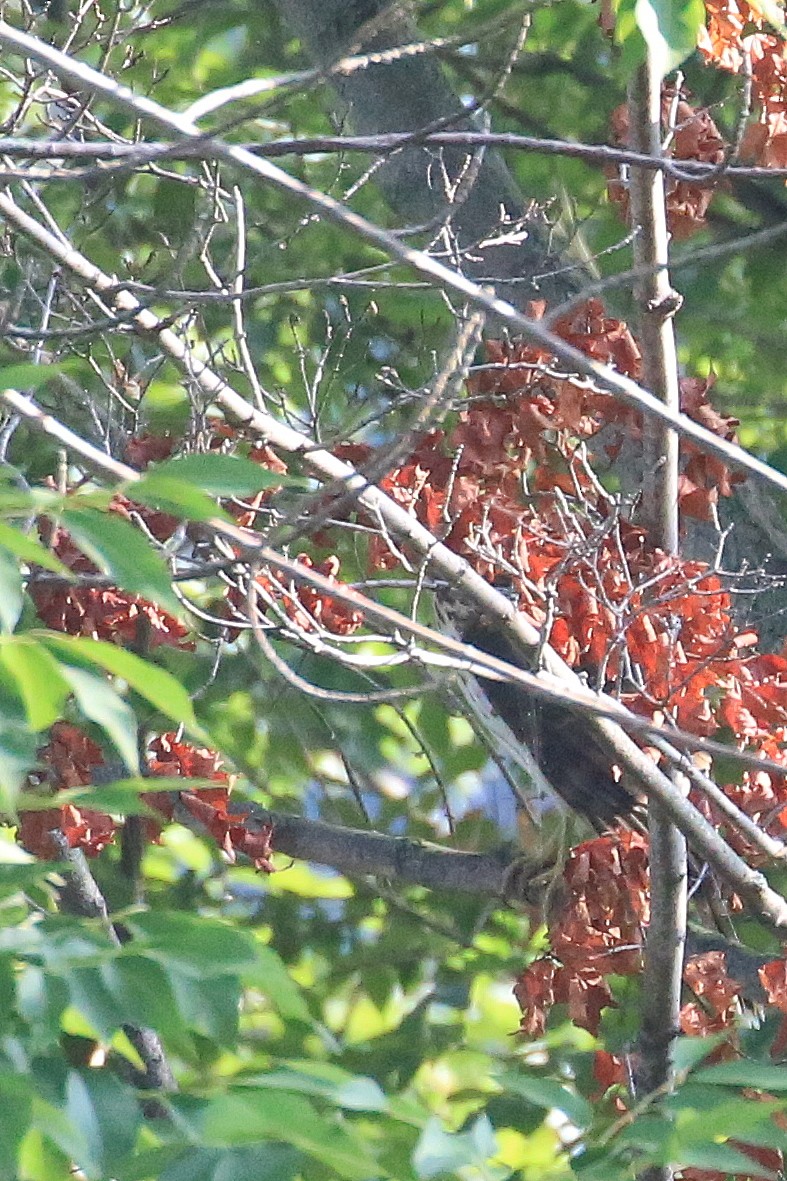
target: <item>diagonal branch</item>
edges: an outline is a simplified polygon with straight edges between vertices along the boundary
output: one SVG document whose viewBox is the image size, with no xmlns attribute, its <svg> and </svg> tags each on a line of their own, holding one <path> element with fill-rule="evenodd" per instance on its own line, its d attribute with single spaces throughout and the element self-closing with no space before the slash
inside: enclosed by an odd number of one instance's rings
<svg viewBox="0 0 787 1181">
<path fill-rule="evenodd" d="M 775 488 L 787 493 L 787 476 L 680 413 L 675 413 L 634 381 L 597 362 L 552 333 L 540 323 L 525 316 L 510 303 L 423 252 L 409 247 L 395 236 L 352 211 L 342 203 L 243 148 L 215 139 L 208 139 L 194 122 L 165 108 L 146 96 L 138 95 L 103 74 L 0 20 L 0 43 L 52 69 L 73 84 L 101 96 L 139 118 L 145 118 L 187 140 L 210 142 L 213 156 L 283 190 L 320 211 L 325 216 L 425 276 L 432 284 L 457 292 L 501 323 L 552 353 L 572 371 L 591 379 L 598 387 L 653 418 L 672 426 L 706 453 L 716 455 L 732 467 L 757 476 Z M 120 291 L 115 304 L 128 309 L 134 305 L 121 300 L 128 293 Z"/>
<path fill-rule="evenodd" d="M 185 342 L 135 299 L 83 255 L 40 225 L 5 194 L 0 194 L 0 212 L 94 291 L 111 294 L 114 306 L 131 314 L 138 331 L 155 336 L 162 348 L 173 358 L 205 394 L 240 423 L 256 431 L 270 443 L 300 456 L 305 467 L 321 479 L 338 482 L 354 500 L 428 561 L 431 567 L 449 581 L 456 593 L 474 603 L 482 613 L 505 624 L 525 651 L 539 656 L 548 680 L 558 692 L 564 689 L 593 700 L 578 677 L 553 650 L 543 644 L 539 631 L 457 554 L 436 541 L 432 533 L 350 465 L 314 445 L 309 438 L 254 407 L 192 353 Z M 751 869 L 723 840 L 667 777 L 621 728 L 606 717 L 596 717 L 594 724 L 614 760 L 627 769 L 649 797 L 655 797 L 690 840 L 696 853 L 709 862 L 765 921 L 778 928 L 787 928 L 787 901 L 769 887 L 764 875 Z M 210 522 L 215 532 L 257 559 L 336 596 L 336 586 L 319 578 L 238 529 L 220 522 Z M 139 473 L 100 452 L 69 432 L 80 452 L 92 451 L 91 462 L 117 479 L 137 480 Z M 406 632 L 417 635 L 419 626 L 353 592 L 355 603 L 372 618 L 384 618 Z M 478 652 L 473 660 L 494 672 L 516 680 L 523 672 Z M 615 718 L 626 719 L 628 711 L 612 698 L 597 698 Z M 28 399 L 16 394 L 17 407 L 33 407 L 31 418 L 41 420 L 45 417 Z M 544 685 L 544 679 L 533 677 L 534 683 Z M 439 646 L 446 648 L 450 642 L 442 639 Z"/>
</svg>

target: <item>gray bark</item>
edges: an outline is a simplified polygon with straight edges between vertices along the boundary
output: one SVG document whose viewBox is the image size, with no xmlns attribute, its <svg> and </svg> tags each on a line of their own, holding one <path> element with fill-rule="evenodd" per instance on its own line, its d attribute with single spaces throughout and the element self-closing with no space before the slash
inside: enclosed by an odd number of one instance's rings
<svg viewBox="0 0 787 1181">
<path fill-rule="evenodd" d="M 550 254 L 551 228 L 533 215 L 527 219 L 521 242 L 490 243 L 507 222 L 509 231 L 523 221 L 527 202 L 499 154 L 489 150 L 471 158 L 465 149 L 412 146 L 393 154 L 373 176 L 393 213 L 408 226 L 447 226 L 457 248 L 454 264 L 473 280 L 506 281 L 502 294 L 521 307 L 534 297 L 544 296 L 551 302 L 572 295 L 581 284 L 582 272 L 563 269 L 559 275 L 549 273 L 567 264 Z M 331 77 L 336 99 L 334 114 L 340 126 L 349 123 L 357 134 L 418 132 L 437 122 L 456 130 L 479 130 L 452 89 L 434 55 L 423 53 L 383 62 L 370 62 L 367 67 Z M 391 5 L 382 0 L 274 0 L 274 5 L 318 68 L 328 70 L 346 55 L 373 54 L 421 41 L 420 33 L 397 4 Z M 458 192 L 453 199 L 449 188 L 459 180 Z M 445 249 L 445 239 L 436 248 Z"/>
</svg>

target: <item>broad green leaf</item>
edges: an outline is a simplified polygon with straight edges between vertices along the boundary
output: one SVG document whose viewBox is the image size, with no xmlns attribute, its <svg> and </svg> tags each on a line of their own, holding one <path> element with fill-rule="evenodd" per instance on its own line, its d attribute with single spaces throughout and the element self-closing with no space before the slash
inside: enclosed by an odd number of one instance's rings
<svg viewBox="0 0 787 1181">
<path fill-rule="evenodd" d="M 301 990 L 289 973 L 285 964 L 273 948 L 257 943 L 256 952 L 256 962 L 246 974 L 249 983 L 260 989 L 283 1017 L 294 1021 L 310 1022 L 311 1018 L 308 1007 Z"/>
<path fill-rule="evenodd" d="M 227 923 L 215 919 L 178 912 L 151 911 L 132 915 L 128 918 L 127 925 L 148 952 L 164 964 L 171 964 L 197 975 L 221 975 L 235 971 L 241 971 L 256 961 L 257 949 L 250 935 Z"/>
<path fill-rule="evenodd" d="M 0 546 L 24 561 L 44 568 L 73 581 L 74 575 L 55 555 L 33 536 L 0 520 Z"/>
<path fill-rule="evenodd" d="M 700 0 L 635 0 L 634 12 L 637 25 L 653 57 L 662 78 L 678 66 L 696 49 L 698 36 L 706 17 L 704 3 Z"/>
<path fill-rule="evenodd" d="M 31 730 L 40 731 L 50 726 L 62 716 L 64 703 L 69 694 L 69 685 L 60 670 L 58 663 L 47 650 L 30 635 L 22 636 L 0 637 L 0 659 L 11 677 L 15 680 L 19 695 L 24 705 Z"/>
<path fill-rule="evenodd" d="M 35 390 L 50 381 L 52 377 L 73 367 L 73 360 L 55 363 L 39 364 L 28 362 L 3 367 L 0 371 L 0 389 Z"/>
<path fill-rule="evenodd" d="M 151 466 L 141 482 L 133 485 L 133 495 L 137 496 L 140 486 L 144 488 L 147 482 L 162 478 L 179 481 L 216 496 L 245 496 L 252 495 L 264 489 L 293 483 L 292 477 L 275 473 L 244 457 L 212 452 L 208 453 L 194 453 L 173 458 Z"/>
<path fill-rule="evenodd" d="M 30 1081 L 15 1073 L 3 1071 L 0 1075 L 0 1106 L 2 1110 L 2 1119 L 0 1119 L 0 1176 L 11 1178 L 18 1176 L 18 1150 L 29 1126 L 32 1109 L 32 1094 Z"/>
<path fill-rule="evenodd" d="M 233 1047 L 237 1044 L 240 1006 L 242 997 L 239 975 L 219 971 L 220 965 L 212 965 L 201 976 L 191 969 L 184 970 L 180 965 L 170 962 L 163 962 L 176 1000 L 176 1004 L 184 1026 L 218 1046 Z M 167 1032 L 171 1036 L 173 1032 L 171 1026 Z"/>
<path fill-rule="evenodd" d="M 681 1152 L 680 1159 L 670 1163 L 684 1167 L 690 1166 L 701 1169 L 716 1170 L 729 1174 L 736 1174 L 745 1177 L 755 1177 L 769 1181 L 779 1181 L 779 1175 L 768 1169 L 740 1151 L 727 1144 L 709 1143 L 705 1146 L 699 1147 L 692 1146 Z"/>
<path fill-rule="evenodd" d="M 104 785 L 92 784 L 82 787 L 58 791 L 58 804 L 72 803 L 80 807 L 89 807 L 109 813 L 146 816 L 161 819 L 161 814 L 141 798 L 144 794 L 154 792 L 181 792 L 187 787 L 191 792 L 217 787 L 215 781 L 189 778 L 186 783 L 182 777 L 144 777 L 140 776 Z M 26 791 L 24 799 L 25 811 L 35 811 L 46 810 L 52 806 L 52 795 Z"/>
<path fill-rule="evenodd" d="M 739 1060 L 720 1063 L 698 1071 L 692 1077 L 694 1083 L 727 1086 L 756 1088 L 778 1093 L 787 1091 L 787 1068 L 769 1063 L 760 1063 L 752 1061 Z"/>
<path fill-rule="evenodd" d="M 5 550 L 0 549 L 0 625 L 5 632 L 12 633 L 18 622 L 24 605 L 23 581 L 18 562 L 14 557 Z"/>
<path fill-rule="evenodd" d="M 139 421 L 141 430 L 154 435 L 169 435 L 180 439 L 186 433 L 191 412 L 190 399 L 181 382 L 177 380 L 169 383 L 154 379 L 146 388 L 139 406 Z"/>
<path fill-rule="evenodd" d="M 109 1041 L 122 1024 L 124 1015 L 119 1009 L 113 994 L 107 986 L 102 974 L 100 962 L 86 966 L 63 965 L 61 973 L 69 991 L 70 1003 L 99 1038 Z"/>
<path fill-rule="evenodd" d="M 365 1076 L 354 1075 L 332 1063 L 324 1063 L 304 1061 L 286 1063 L 282 1068 L 244 1079 L 244 1084 L 269 1089 L 289 1091 L 322 1098 L 334 1105 L 348 1110 L 385 1112 L 389 1109 L 388 1099 L 376 1081 Z"/>
<path fill-rule="evenodd" d="M 67 1113 L 53 1103 L 37 1096 L 34 1100 L 32 1116 L 32 1126 L 38 1129 L 42 1135 L 72 1161 L 81 1161 L 86 1159 L 89 1154 L 88 1139 L 83 1130 L 70 1119 Z"/>
<path fill-rule="evenodd" d="M 452 1133 L 435 1117 L 429 1121 L 423 1130 L 413 1154 L 413 1165 L 420 1178 L 428 1180 L 441 1174 L 454 1174 L 469 1167 L 483 1166 L 487 1159 L 497 1152 L 496 1140 L 487 1120 L 479 1118 L 469 1132 Z"/>
<path fill-rule="evenodd" d="M 131 524 L 116 514 L 85 508 L 66 507 L 62 512 L 62 520 L 76 542 L 95 563 L 124 590 L 140 595 L 161 605 L 176 614 L 180 612 L 180 606 L 172 591 L 170 574 L 164 560 L 147 538 Z"/>
<path fill-rule="evenodd" d="M 23 703 L 14 678 L 0 660 L 0 814 L 15 814 L 18 793 L 27 774 L 37 763 L 37 750 L 40 744 L 40 738 L 28 725 Z"/>
<path fill-rule="evenodd" d="M 115 691 L 104 678 L 71 665 L 61 664 L 62 673 L 73 693 L 79 708 L 86 717 L 101 727 L 132 774 L 139 774 L 139 755 L 137 739 L 137 723 L 133 710 Z"/>
<path fill-rule="evenodd" d="M 54 632 L 37 631 L 32 633 L 64 660 L 86 666 L 97 666 L 126 681 L 131 688 L 173 722 L 195 728 L 195 723 L 192 702 L 185 688 L 167 671 L 114 644 L 87 637 L 66 637 Z"/>
<path fill-rule="evenodd" d="M 123 953 L 102 965 L 100 969 L 102 980 L 113 997 L 124 1020 L 142 1027 L 150 1027 L 165 1035 L 174 1036 L 184 1028 L 169 978 L 164 968 L 152 958 L 135 953 L 133 941 Z"/>
<path fill-rule="evenodd" d="M 206 1104 L 200 1115 L 199 1126 L 207 1144 L 232 1147 L 267 1139 L 283 1140 L 319 1160 L 335 1174 L 351 1181 L 364 1181 L 379 1176 L 379 1168 L 365 1144 L 342 1127 L 322 1117 L 311 1103 L 303 1097 L 279 1092 L 249 1091 L 232 1091 L 217 1097 Z"/>
<path fill-rule="evenodd" d="M 19 1015 L 30 1024 L 33 1044 L 51 1045 L 61 1035 L 61 1017 L 69 1002 L 69 993 L 66 983 L 61 977 L 34 965 L 27 965 L 20 974 L 17 986 L 17 1004 Z"/>
<path fill-rule="evenodd" d="M 78 807 L 87 807 L 112 814 L 148 816 L 161 818 L 159 813 L 141 798 L 142 793 L 154 790 L 152 786 L 155 780 L 141 778 L 103 786 L 88 785 L 84 787 L 59 791 L 57 799 L 58 804 L 74 804 Z M 39 793 L 25 792 L 24 803 L 24 811 L 36 811 L 45 810 L 52 806 L 52 796 Z M 183 789 L 183 779 L 179 789 Z"/>
<path fill-rule="evenodd" d="M 221 520 L 229 523 L 233 519 L 211 499 L 204 491 L 180 479 L 153 471 L 143 477 L 140 481 L 128 486 L 128 493 L 134 499 L 153 508 L 193 521 Z"/>
<path fill-rule="evenodd" d="M 125 1086 L 109 1071 L 70 1071 L 66 1086 L 66 1111 L 72 1122 L 84 1135 L 86 1143 L 86 1158 L 78 1162 L 84 1171 L 100 1179 L 111 1174 L 115 1162 L 121 1160 L 134 1146 L 141 1117 L 139 1104 L 131 1088 Z"/>
<path fill-rule="evenodd" d="M 546 1110 L 556 1109 L 561 1111 L 579 1128 L 588 1127 L 593 1121 L 593 1111 L 591 1105 L 580 1095 L 552 1079 L 530 1076 L 524 1073 L 507 1072 L 497 1079 L 506 1092 L 511 1092 Z"/>
<path fill-rule="evenodd" d="M 679 1074 L 694 1069 L 709 1054 L 713 1052 L 726 1038 L 726 1034 L 720 1033 L 705 1037 L 679 1037 L 675 1042 L 673 1058 L 675 1070 Z"/>
<path fill-rule="evenodd" d="M 253 1148 L 190 1148 L 165 1168 L 145 1174 L 134 1174 L 145 1179 L 149 1176 L 156 1176 L 159 1181 L 253 1181 L 290 1181 L 296 1175 L 303 1175 L 303 1158 L 298 1150 L 284 1144 L 269 1142 Z M 128 1174 L 124 1173 L 122 1181 L 126 1181 Z"/>
</svg>

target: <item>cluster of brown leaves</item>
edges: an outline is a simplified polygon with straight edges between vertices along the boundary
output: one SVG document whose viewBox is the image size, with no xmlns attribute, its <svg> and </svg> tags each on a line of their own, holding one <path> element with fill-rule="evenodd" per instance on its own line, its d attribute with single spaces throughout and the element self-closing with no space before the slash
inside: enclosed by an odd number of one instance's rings
<svg viewBox="0 0 787 1181">
<path fill-rule="evenodd" d="M 649 919 L 649 884 L 646 840 L 636 832 L 620 832 L 578 844 L 569 854 L 562 881 L 560 916 L 550 931 L 551 954 L 535 961 L 519 977 L 514 991 L 523 1013 L 521 1030 L 529 1036 L 543 1035 L 548 1014 L 555 1004 L 566 1004 L 573 1023 L 596 1033 L 603 1008 L 615 1005 L 606 977 L 613 975 L 632 975 L 641 969 L 642 927 Z"/>
<path fill-rule="evenodd" d="M 669 717 L 686 730 L 704 736 L 727 732 L 739 746 L 784 764 L 786 775 L 749 771 L 726 788 L 743 810 L 762 824 L 787 829 L 787 654 L 766 656 L 751 653 L 758 637 L 735 627 L 729 592 L 719 575 L 703 564 L 670 557 L 651 546 L 643 529 L 617 517 L 586 461 L 583 446 L 612 424 L 630 435 L 640 431 L 638 416 L 601 394 L 556 372 L 555 361 L 530 344 L 491 342 L 486 349 L 491 366 L 475 373 L 471 385 L 472 400 L 450 432 L 429 432 L 384 482 L 389 494 L 491 580 L 500 570 L 518 571 L 519 604 L 569 664 L 596 673 L 609 689 L 632 672 L 640 688 L 623 696 L 629 706 L 651 719 Z M 524 1033 L 540 1034 L 554 1005 L 563 1003 L 575 1022 L 596 1033 L 603 1008 L 615 1004 L 608 977 L 635 974 L 641 969 L 642 928 L 648 921 L 647 847 L 639 834 L 624 831 L 586 842 L 571 852 L 561 887 L 559 916 L 550 931 L 551 953 L 531 964 L 516 983 Z M 728 1029 L 737 1008 L 737 987 L 726 972 L 723 956 L 697 957 L 687 965 L 686 984 L 692 995 L 680 1017 L 686 1034 Z M 560 334 L 591 355 L 637 378 L 640 354 L 626 326 L 606 316 L 596 300 L 561 323 Z M 684 513 L 709 518 L 720 495 L 729 495 L 733 483 L 725 467 L 687 448 L 683 457 L 682 508 Z M 709 401 L 710 382 L 688 380 L 682 388 L 685 411 L 725 438 L 732 438 L 735 422 L 716 414 Z M 763 968 L 762 983 L 774 1006 L 787 1010 L 784 961 Z M 622 1064 L 608 1056 L 597 1067 L 607 1086 L 624 1082 Z M 396 562 L 379 537 L 370 560 L 376 569 Z M 705 801 L 697 800 L 712 820 L 718 821 Z M 610 446 L 607 430 L 600 445 Z"/>
<path fill-rule="evenodd" d="M 552 953 L 533 962 L 518 978 L 514 991 L 523 1013 L 521 1030 L 530 1037 L 543 1035 L 551 1009 L 557 1004 L 566 1006 L 572 1022 L 597 1034 L 603 1009 L 616 1006 L 608 977 L 637 975 L 641 970 L 643 929 L 649 919 L 649 887 L 646 843 L 638 833 L 618 832 L 586 842 L 572 850 L 564 874 L 560 916 L 551 930 Z M 724 951 L 713 951 L 691 957 L 685 965 L 684 980 L 690 999 L 681 1007 L 680 1024 L 683 1034 L 701 1036 L 723 1031 L 729 1036 L 714 1052 L 711 1061 L 737 1057 L 733 1030 L 740 1011 L 740 986 L 728 976 Z M 621 1056 L 602 1049 L 594 1054 L 594 1077 L 599 1086 L 599 1098 L 605 1096 L 620 1113 L 629 1110 L 630 1066 Z M 786 1015 L 772 1049 L 775 1058 L 787 1048 L 787 962 L 778 959 L 760 969 L 759 975 L 770 1004 Z M 779 1172 L 784 1162 L 780 1151 L 730 1141 L 771 1175 Z M 727 1174 L 701 1169 L 682 1170 L 685 1181 L 725 1181 Z"/>
<path fill-rule="evenodd" d="M 744 135 L 740 152 L 742 159 L 765 167 L 780 168 L 787 166 L 787 59 L 783 34 L 769 29 L 767 16 L 755 0 L 705 0 L 708 22 L 700 37 L 699 49 L 706 60 L 731 73 L 750 72 L 755 99 L 759 109 L 757 121 L 748 126 Z"/>
<path fill-rule="evenodd" d="M 192 791 L 145 793 L 143 799 L 168 819 L 185 813 L 207 831 L 231 859 L 241 852 L 259 869 L 271 871 L 271 826 L 249 823 L 246 816 L 229 811 L 229 781 L 215 752 L 185 743 L 172 734 L 163 734 L 150 745 L 148 775 L 213 780 L 217 787 Z M 190 631 L 176 618 L 149 601 L 114 587 L 74 586 L 67 583 L 44 581 L 31 584 L 31 594 L 38 614 L 47 626 L 70 635 L 87 636 L 129 646 L 138 641 L 140 621 L 145 621 L 145 644 L 152 649 L 161 645 L 192 647 Z M 19 838 L 28 850 L 42 857 L 56 857 L 59 851 L 51 833 L 60 830 L 71 848 L 78 848 L 92 858 L 115 839 L 116 821 L 107 813 L 67 804 L 42 810 L 21 812 Z M 105 762 L 100 747 L 76 727 L 62 720 L 51 728 L 49 744 L 39 751 L 41 773 L 31 778 L 31 786 L 59 790 L 92 784 L 94 769 Z M 343 635 L 357 629 L 363 622 L 359 614 L 332 597 L 305 586 L 285 586 L 272 574 L 260 575 L 266 590 L 301 627 L 309 631 L 320 627 Z M 99 572 L 65 529 L 43 518 L 38 524 L 43 541 L 75 575 L 92 576 Z M 179 523 L 176 518 L 116 495 L 109 509 L 135 524 L 141 524 L 156 541 L 168 541 Z M 146 434 L 129 440 L 125 457 L 140 468 L 171 455 L 176 443 L 171 437 Z M 229 505 L 241 527 L 252 529 L 259 511 L 276 489 L 266 489 L 249 501 Z M 275 473 L 285 474 L 288 467 L 267 445 L 254 444 L 248 457 Z M 331 555 L 319 564 L 303 553 L 299 561 L 338 584 L 339 560 Z M 209 444 L 214 450 L 236 441 L 239 433 L 224 423 L 215 423 Z M 226 593 L 235 610 L 245 609 L 245 597 L 230 588 Z M 155 840 L 160 826 L 154 821 L 146 821 L 148 839 Z"/>
<path fill-rule="evenodd" d="M 597 1034 L 603 1009 L 616 1006 L 607 978 L 636 975 L 641 971 L 643 931 L 649 920 L 649 882 L 647 842 L 638 832 L 618 831 L 585 842 L 571 850 L 562 878 L 559 914 L 550 931 L 551 953 L 533 962 L 519 977 L 514 991 L 523 1011 L 521 1030 L 529 1036 L 542 1036 L 553 1005 L 567 1005 L 572 1022 Z M 712 951 L 689 958 L 683 978 L 691 998 L 681 1009 L 681 1028 L 684 1034 L 703 1036 L 730 1029 L 739 1010 L 740 985 L 727 975 L 724 951 Z M 760 969 L 760 979 L 771 1004 L 787 1014 L 787 962 L 778 959 Z M 623 1063 L 602 1052 L 598 1073 L 611 1072 L 607 1086 L 623 1082 Z M 721 1056 L 729 1056 L 730 1045 L 721 1048 Z"/>
<path fill-rule="evenodd" d="M 21 812 L 18 837 L 25 848 L 35 855 L 49 859 L 59 859 L 60 853 L 52 834 L 59 831 L 66 839 L 70 848 L 79 848 L 89 857 L 97 856 L 114 839 L 115 825 L 111 817 L 101 812 L 66 804 L 45 810 Z M 93 770 L 105 762 L 101 748 L 76 726 L 61 720 L 52 726 L 49 744 L 38 752 L 42 771 L 34 777 L 33 786 L 39 788 L 45 785 L 54 794 L 59 790 L 79 787 L 91 783 Z"/>
<path fill-rule="evenodd" d="M 665 133 L 669 130 L 671 134 L 666 156 L 677 161 L 694 160 L 720 166 L 725 160 L 725 144 L 718 129 L 707 110 L 693 108 L 685 97 L 676 95 L 665 87 L 662 102 L 662 123 Z M 684 239 L 703 227 L 714 189 L 714 184 L 694 182 L 668 177 L 665 186 L 668 226 L 673 238 Z M 613 166 L 605 170 L 609 179 L 607 189 L 610 200 L 617 205 L 624 220 L 629 218 L 629 195 L 628 184 Z M 622 105 L 611 114 L 611 126 L 614 143 L 626 147 L 631 147 L 628 106 Z"/>
<path fill-rule="evenodd" d="M 254 584 L 262 603 L 274 604 L 301 632 L 314 633 L 324 630 L 335 635 L 349 635 L 359 630 L 364 621 L 363 614 L 337 598 L 305 583 L 285 582 L 277 572 L 266 567 L 255 576 Z M 337 577 L 340 567 L 340 559 L 334 554 L 316 563 L 307 553 L 299 553 L 296 558 L 300 565 L 321 575 L 339 588 L 343 585 Z M 238 588 L 231 588 L 228 594 L 228 605 L 236 612 L 247 616 L 247 595 Z"/>
<path fill-rule="evenodd" d="M 152 648 L 162 645 L 187 648 L 190 644 L 188 629 L 176 618 L 153 603 L 115 587 L 75 586 L 65 582 L 34 582 L 30 585 L 30 593 L 38 614 L 47 627 L 75 636 L 86 636 L 130 646 L 138 640 L 140 623 L 145 622 L 146 643 Z M 76 575 L 97 575 L 97 569 L 74 542 L 67 530 L 44 519 L 39 522 L 40 535 L 54 554 Z M 173 517 L 134 504 L 119 494 L 113 500 L 110 510 L 127 519 L 137 516 L 155 539 L 162 541 L 170 537 L 177 523 Z"/>
<path fill-rule="evenodd" d="M 272 825 L 249 826 L 246 816 L 229 812 L 230 778 L 221 768 L 221 759 L 214 751 L 185 743 L 173 733 L 165 733 L 154 739 L 149 746 L 147 774 L 152 778 L 165 777 L 212 781 L 215 787 L 192 790 L 143 793 L 141 798 L 168 820 L 190 817 L 214 838 L 230 861 L 240 852 L 249 858 L 256 868 L 271 872 Z M 88 857 L 95 857 L 116 838 L 117 823 L 110 814 L 68 804 L 36 811 L 21 811 L 18 839 L 28 851 L 40 857 L 59 859 L 59 850 L 53 834 L 62 833 L 70 848 L 78 848 Z M 46 785 L 56 799 L 57 791 L 91 785 L 94 769 L 105 763 L 103 752 L 98 745 L 74 725 L 61 721 L 52 727 L 48 744 L 38 752 L 41 772 L 35 776 L 35 787 Z M 146 834 L 149 840 L 156 840 L 161 826 L 155 820 L 146 820 Z"/>
<path fill-rule="evenodd" d="M 231 863 L 239 852 L 249 858 L 257 869 L 273 873 L 271 839 L 273 830 L 270 824 L 258 825 L 256 830 L 250 826 L 245 815 L 232 813 L 229 809 L 231 784 L 229 775 L 222 770 L 220 755 L 207 748 L 197 748 L 181 741 L 174 733 L 166 733 L 153 740 L 149 748 L 149 774 L 187 779 L 211 779 L 217 787 L 159 793 L 147 793 L 143 798 L 169 821 L 185 812 L 213 838 Z"/>
</svg>

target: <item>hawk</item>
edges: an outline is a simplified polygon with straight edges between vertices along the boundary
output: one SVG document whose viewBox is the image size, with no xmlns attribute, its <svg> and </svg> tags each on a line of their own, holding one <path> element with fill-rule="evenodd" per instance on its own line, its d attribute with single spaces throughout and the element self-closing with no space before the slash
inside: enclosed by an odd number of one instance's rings
<svg viewBox="0 0 787 1181">
<path fill-rule="evenodd" d="M 637 824 L 638 798 L 624 785 L 611 757 L 596 734 L 591 720 L 581 712 L 559 703 L 536 697 L 521 685 L 474 676 L 466 681 L 462 689 L 472 720 L 489 735 L 499 752 L 522 768 L 532 780 L 534 767 L 550 788 L 569 808 L 587 819 L 599 833 L 621 821 Z M 483 652 L 525 670 L 528 662 L 505 626 L 460 600 L 449 589 L 435 595 L 435 609 L 439 630 Z"/>
</svg>

